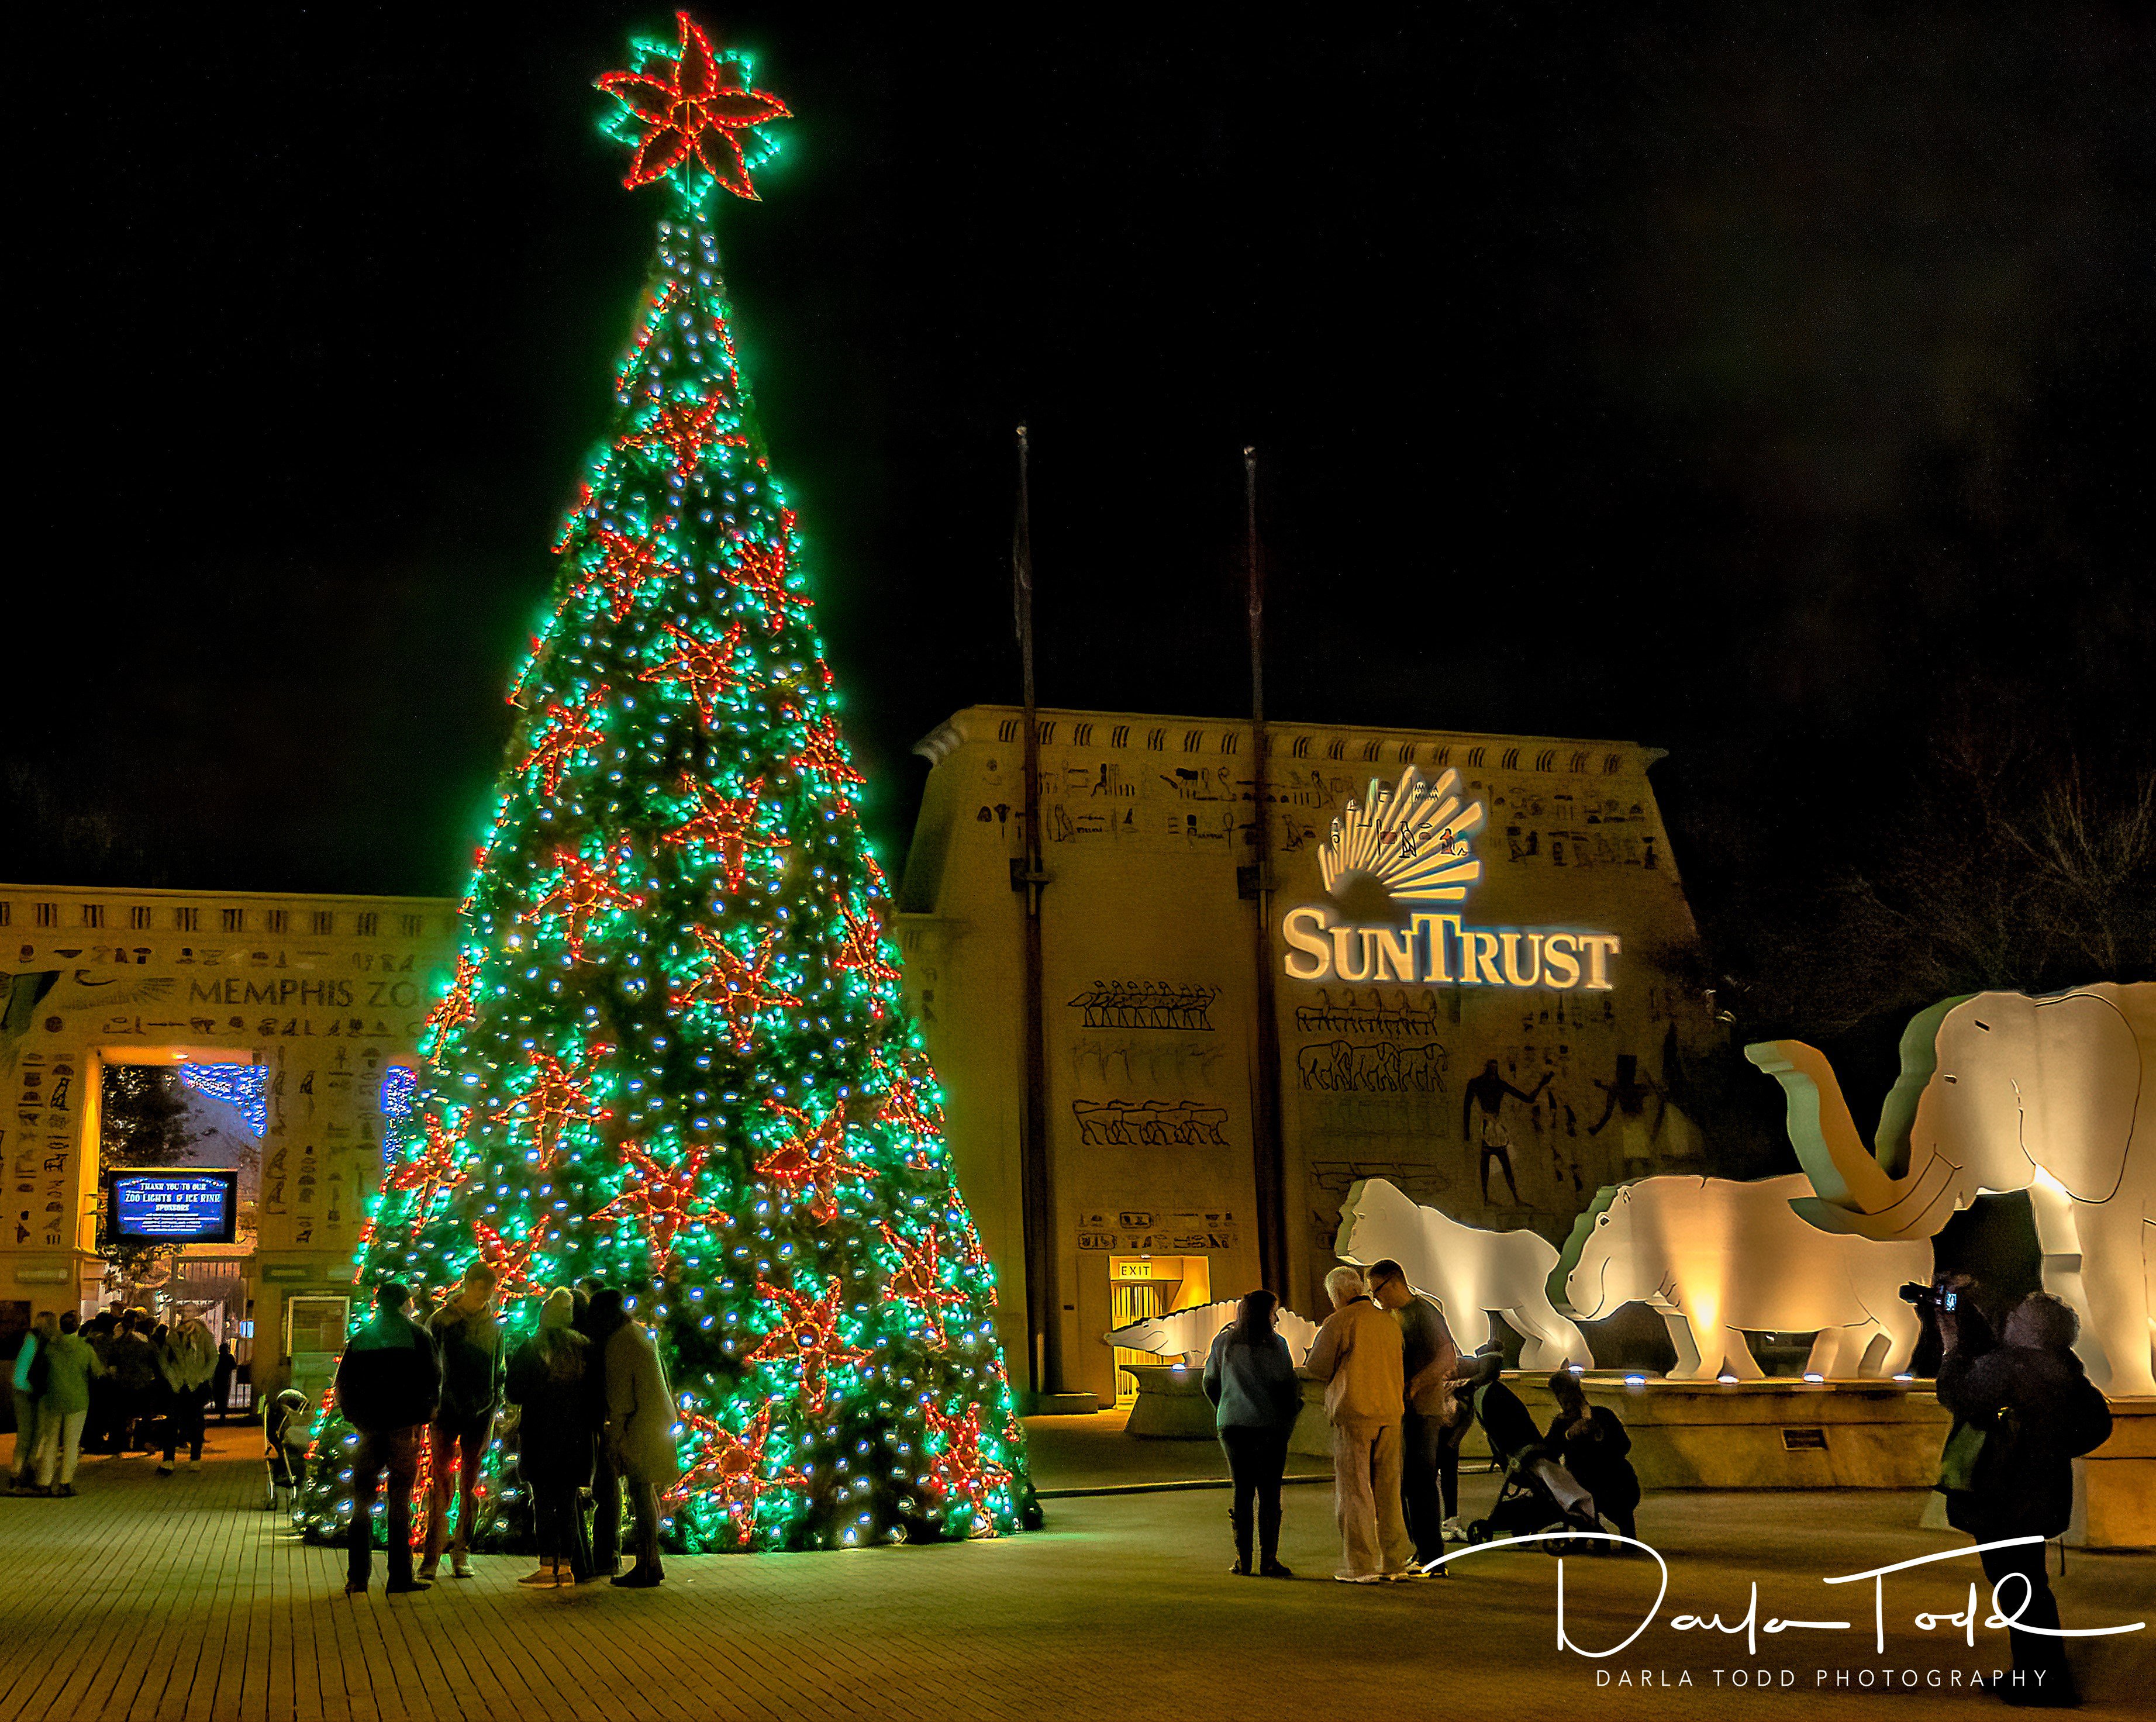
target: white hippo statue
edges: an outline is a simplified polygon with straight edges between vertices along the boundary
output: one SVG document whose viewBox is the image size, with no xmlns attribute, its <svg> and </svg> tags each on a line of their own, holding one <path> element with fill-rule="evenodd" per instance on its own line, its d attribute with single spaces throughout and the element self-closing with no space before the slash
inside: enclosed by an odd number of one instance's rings
<svg viewBox="0 0 2156 1722">
<path fill-rule="evenodd" d="M 1108 1331 L 1102 1335 L 1102 1343 L 1170 1359 L 1179 1358 L 1194 1366 L 1204 1364 L 1216 1335 L 1235 1319 L 1239 1301 L 1229 1299 L 1149 1317 Z M 1306 1361 L 1318 1330 L 1317 1325 L 1283 1307 L 1278 1313 L 1276 1331 L 1287 1343 L 1291 1360 L 1298 1367 Z"/>
<path fill-rule="evenodd" d="M 1421 1206 L 1386 1179 L 1356 1181 L 1342 1203 L 1334 1253 L 1342 1260 L 1362 1267 L 1388 1258 L 1399 1262 L 1412 1285 L 1440 1306 L 1457 1345 L 1467 1354 L 1481 1349 L 1490 1340 L 1489 1311 L 1496 1310 L 1527 1340 L 1519 1359 L 1522 1370 L 1553 1370 L 1573 1362 L 1589 1367 L 1594 1361 L 1580 1330 L 1553 1306 L 1547 1285 L 1559 1254 L 1548 1242 L 1531 1231 L 1494 1232 L 1458 1222 L 1436 1209 Z"/>
<path fill-rule="evenodd" d="M 1671 1380 L 1762 1377 L 1744 1331 L 1817 1332 L 1804 1372 L 1830 1378 L 1892 1375 L 1905 1370 L 1922 1332 L 1921 1318 L 1897 1294 L 1903 1284 L 1929 1279 L 1933 1265 L 1929 1242 L 1884 1243 L 1821 1232 L 1800 1218 L 1792 1204 L 1813 1193 L 1807 1177 L 1796 1174 L 1751 1181 L 1667 1175 L 1604 1187 L 1576 1222 L 1563 1257 L 1565 1301 L 1583 1320 L 1605 1317 L 1629 1301 L 1644 1301 L 1662 1315 L 1677 1356 Z"/>
<path fill-rule="evenodd" d="M 1791 1039 L 1751 1044 L 1746 1055 L 1784 1086 L 1790 1138 L 1813 1186 L 1797 1200 L 1798 1211 L 1815 1227 L 1874 1239 L 1926 1239 L 1979 1195 L 2025 1190 L 2031 1199 L 2045 1287 L 2074 1307 L 2082 1323 L 2076 1350 L 2092 1382 L 2112 1397 L 2156 1395 L 2151 1353 L 2156 1274 L 2156 983 L 2087 985 L 2046 997 L 1992 992 L 1943 1002 L 1916 1016 L 1901 1041 L 1901 1074 L 1886 1099 L 1874 1146 L 1865 1147 L 1828 1060 L 1813 1047 Z"/>
</svg>

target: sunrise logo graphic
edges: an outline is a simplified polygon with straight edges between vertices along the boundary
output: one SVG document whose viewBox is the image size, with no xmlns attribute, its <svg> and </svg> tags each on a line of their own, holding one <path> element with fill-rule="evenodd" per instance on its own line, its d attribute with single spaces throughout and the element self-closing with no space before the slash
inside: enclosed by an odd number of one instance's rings
<svg viewBox="0 0 2156 1722">
<path fill-rule="evenodd" d="M 1471 839 L 1485 822 L 1481 802 L 1464 803 L 1457 771 L 1448 769 L 1433 783 L 1424 779 L 1417 767 L 1409 765 L 1393 787 L 1373 778 L 1362 801 L 1350 800 L 1317 853 L 1326 892 L 1339 898 L 1358 878 L 1370 879 L 1398 904 L 1462 903 L 1481 874 L 1481 862 L 1471 854 Z"/>
</svg>

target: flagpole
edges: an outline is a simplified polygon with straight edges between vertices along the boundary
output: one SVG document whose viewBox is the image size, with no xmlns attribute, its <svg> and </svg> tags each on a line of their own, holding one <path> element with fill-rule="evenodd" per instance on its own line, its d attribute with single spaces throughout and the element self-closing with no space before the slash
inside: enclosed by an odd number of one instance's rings
<svg viewBox="0 0 2156 1722">
<path fill-rule="evenodd" d="M 1285 1147 L 1281 1120 L 1280 1058 L 1272 949 L 1273 884 L 1271 875 L 1268 739 L 1264 700 L 1264 583 L 1256 518 L 1256 454 L 1253 447 L 1243 450 L 1245 478 L 1247 606 L 1251 686 L 1253 894 L 1255 905 L 1254 953 L 1256 1067 L 1252 1090 L 1253 1166 L 1260 1280 L 1287 1304 L 1294 1304 L 1299 1289 L 1290 1285 Z"/>
<path fill-rule="evenodd" d="M 1041 907 L 1045 884 L 1040 835 L 1039 734 L 1035 689 L 1029 498 L 1029 447 L 1027 428 L 1021 424 L 1016 433 L 1019 471 L 1018 508 L 1013 551 L 1014 620 L 1020 651 L 1023 681 L 1023 856 L 1012 861 L 1012 886 L 1024 891 L 1024 1118 L 1021 1148 L 1021 1184 L 1026 1290 L 1028 1382 L 1034 1397 L 1060 1391 L 1062 1372 L 1057 1321 L 1059 1256 L 1053 1232 L 1052 1159 L 1048 1130 Z"/>
</svg>

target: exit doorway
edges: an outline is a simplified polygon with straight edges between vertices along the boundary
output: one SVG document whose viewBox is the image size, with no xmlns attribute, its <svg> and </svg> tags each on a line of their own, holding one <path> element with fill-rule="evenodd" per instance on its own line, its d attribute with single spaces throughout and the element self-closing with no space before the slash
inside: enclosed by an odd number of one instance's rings
<svg viewBox="0 0 2156 1722">
<path fill-rule="evenodd" d="M 1210 1259 L 1204 1255 L 1168 1256 L 1109 1256 L 1111 1325 L 1120 1328 L 1141 1320 L 1203 1305 L 1210 1300 Z M 1140 1388 L 1129 1367 L 1181 1362 L 1183 1353 L 1139 1350 L 1118 1345 L 1113 1348 L 1115 1404 L 1126 1408 L 1134 1403 Z"/>
</svg>

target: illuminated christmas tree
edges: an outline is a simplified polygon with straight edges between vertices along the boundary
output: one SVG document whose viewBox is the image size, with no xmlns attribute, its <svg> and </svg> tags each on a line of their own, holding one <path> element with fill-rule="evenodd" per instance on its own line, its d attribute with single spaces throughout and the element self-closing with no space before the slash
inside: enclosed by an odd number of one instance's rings
<svg viewBox="0 0 2156 1722">
<path fill-rule="evenodd" d="M 598 80 L 619 107 L 608 128 L 634 151 L 626 183 L 667 197 L 654 266 L 617 381 L 615 421 L 561 530 L 552 611 L 508 696 L 523 713 L 467 899 L 457 973 L 429 1020 L 416 1094 L 363 1241 L 357 1279 L 443 1288 L 480 1256 L 501 1269 L 514 1345 L 536 1320 L 536 1293 L 588 1275 L 636 1291 L 677 1391 L 683 1481 L 666 1500 L 673 1546 L 792 1548 L 996 1534 L 1037 1521 L 1015 1410 L 993 1329 L 993 1277 L 951 1171 L 935 1079 L 901 1005 L 888 892 L 857 820 L 857 787 L 798 558 L 794 517 L 768 462 L 731 335 L 711 213 L 721 191 L 753 200 L 751 174 L 773 148 L 761 128 L 788 111 L 683 13 L 675 43 L 636 42 L 631 69 Z M 348 1429 L 326 1417 L 300 1513 L 318 1535 L 349 1523 Z"/>
</svg>

